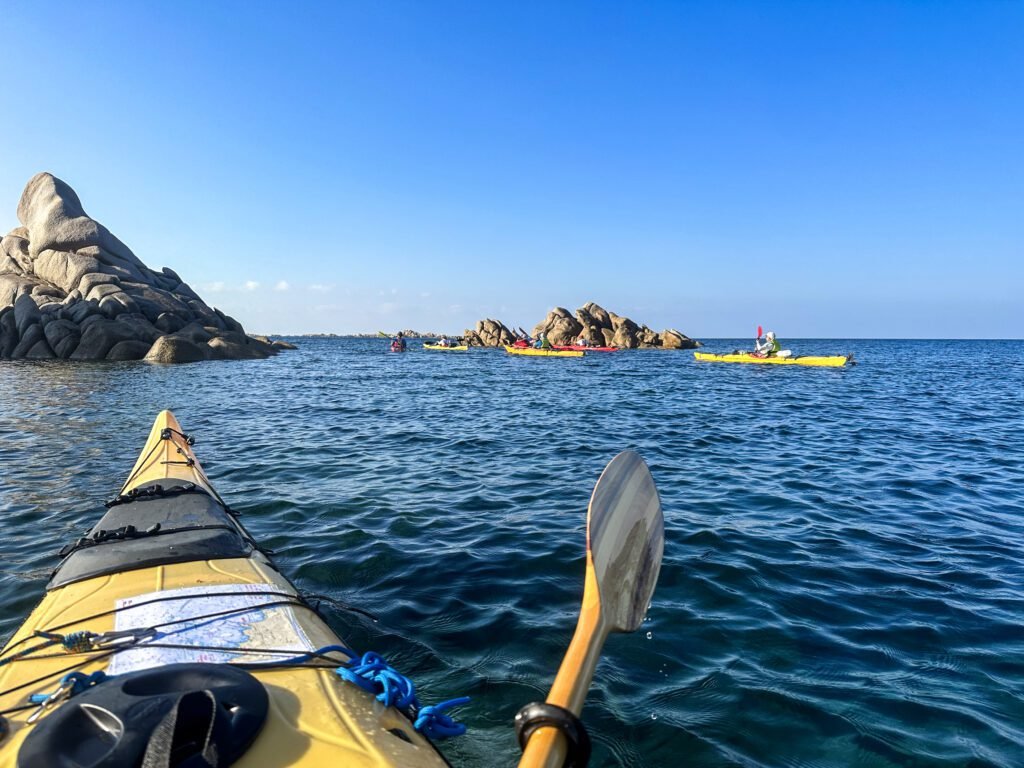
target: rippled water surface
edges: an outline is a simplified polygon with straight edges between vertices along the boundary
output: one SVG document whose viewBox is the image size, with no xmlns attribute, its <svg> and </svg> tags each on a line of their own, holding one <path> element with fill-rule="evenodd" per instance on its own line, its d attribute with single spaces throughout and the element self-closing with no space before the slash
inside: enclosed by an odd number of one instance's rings
<svg viewBox="0 0 1024 768">
<path fill-rule="evenodd" d="M 368 608 L 379 623 L 337 611 L 327 617 L 352 646 L 380 651 L 416 681 L 425 702 L 466 694 L 474 698 L 460 713 L 471 733 L 443 747 L 453 765 L 511 766 L 518 755 L 510 722 L 520 705 L 544 696 L 573 630 L 582 591 L 585 508 L 603 464 L 629 447 L 646 457 L 661 492 L 666 522 L 665 560 L 648 620 L 636 634 L 610 636 L 583 716 L 595 743 L 594 766 L 1005 766 L 1022 764 L 1024 728 L 1024 342 L 790 341 L 799 353 L 855 352 L 861 364 L 840 370 L 696 363 L 689 352 L 640 351 L 573 359 L 514 358 L 501 351 L 387 354 L 378 340 L 298 340 L 301 349 L 267 360 L 174 366 L 0 363 L 0 638 L 7 638 L 37 601 L 61 543 L 92 523 L 128 473 L 158 409 L 174 409 L 218 489 L 298 586 Z M 710 341 L 709 351 L 731 351 L 740 341 Z"/>
</svg>

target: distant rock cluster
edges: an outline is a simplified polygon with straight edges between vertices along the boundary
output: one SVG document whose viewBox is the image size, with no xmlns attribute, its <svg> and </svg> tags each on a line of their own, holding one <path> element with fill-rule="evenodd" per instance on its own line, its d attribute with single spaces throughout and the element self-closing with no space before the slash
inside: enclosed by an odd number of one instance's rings
<svg viewBox="0 0 1024 768">
<path fill-rule="evenodd" d="M 29 181 L 18 204 L 17 215 L 21 225 L 0 240 L 0 359 L 140 360 L 171 363 L 216 359 L 264 359 L 286 345 L 248 336 L 238 321 L 207 305 L 171 268 L 153 271 L 105 227 L 87 216 L 73 188 L 48 173 L 39 173 Z"/>
<path fill-rule="evenodd" d="M 532 336 L 536 337 L 542 332 L 546 334 L 549 341 L 556 346 L 574 344 L 582 336 L 590 346 L 609 346 L 624 349 L 649 348 L 674 349 L 691 349 L 699 347 L 700 343 L 673 329 L 656 333 L 645 325 L 639 325 L 631 319 L 610 312 L 593 302 L 589 302 L 572 314 L 564 308 L 556 307 L 532 330 Z M 492 319 L 478 321 L 474 330 L 466 330 L 463 335 L 467 343 L 474 346 L 499 346 L 512 344 L 516 337 L 516 333 L 500 322 Z"/>
<path fill-rule="evenodd" d="M 464 331 L 462 337 L 466 344 L 470 346 L 489 347 L 497 347 L 505 345 L 510 345 L 516 340 L 516 334 L 501 322 L 493 319 L 485 319 L 477 322 L 475 330 L 468 329 Z"/>
</svg>

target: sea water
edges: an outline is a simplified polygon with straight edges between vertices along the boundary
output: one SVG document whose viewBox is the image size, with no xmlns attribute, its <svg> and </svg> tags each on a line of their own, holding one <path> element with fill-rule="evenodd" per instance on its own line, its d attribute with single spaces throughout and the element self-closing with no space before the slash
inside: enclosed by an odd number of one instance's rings
<svg viewBox="0 0 1024 768">
<path fill-rule="evenodd" d="M 649 463 L 665 508 L 666 544 L 661 577 L 644 624 L 635 634 L 609 636 L 583 715 L 594 743 L 594 766 L 1007 766 L 1024 764 L 1024 347 L 1020 341 L 786 341 L 801 354 L 855 353 L 858 365 L 839 369 L 697 363 L 690 352 L 634 351 L 566 359 L 522 358 L 479 348 L 466 353 L 386 352 L 384 340 L 294 339 L 300 348 L 272 359 L 167 366 L 0 362 L 0 639 L 7 639 L 38 600 L 61 547 L 92 524 L 128 474 L 158 410 L 169 407 L 196 440 L 195 450 L 218 489 L 297 586 L 371 611 L 377 622 L 324 604 L 329 623 L 356 649 L 378 651 L 415 681 L 424 704 L 468 694 L 473 700 L 457 712 L 470 734 L 442 745 L 453 765 L 512 766 L 518 754 L 511 721 L 519 706 L 544 697 L 573 631 L 582 593 L 587 501 L 603 466 L 622 449 L 637 449 Z M 708 351 L 729 351 L 749 343 L 712 339 Z"/>
</svg>

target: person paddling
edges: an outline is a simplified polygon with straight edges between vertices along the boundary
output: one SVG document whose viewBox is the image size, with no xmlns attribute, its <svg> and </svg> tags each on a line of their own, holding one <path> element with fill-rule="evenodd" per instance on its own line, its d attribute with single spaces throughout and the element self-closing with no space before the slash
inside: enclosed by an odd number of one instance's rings
<svg viewBox="0 0 1024 768">
<path fill-rule="evenodd" d="M 541 331 L 535 345 L 536 349 L 551 349 L 552 347 L 550 342 L 547 337 L 546 332 Z"/>
<path fill-rule="evenodd" d="M 391 345 L 392 351 L 399 351 L 404 352 L 408 348 L 404 337 L 403 332 L 399 331 L 396 338 L 392 340 Z"/>
<path fill-rule="evenodd" d="M 755 344 L 754 356 L 761 357 L 773 357 L 777 356 L 781 348 L 780 342 L 777 339 L 774 331 L 769 330 L 765 337 L 763 344 L 759 336 Z"/>
</svg>

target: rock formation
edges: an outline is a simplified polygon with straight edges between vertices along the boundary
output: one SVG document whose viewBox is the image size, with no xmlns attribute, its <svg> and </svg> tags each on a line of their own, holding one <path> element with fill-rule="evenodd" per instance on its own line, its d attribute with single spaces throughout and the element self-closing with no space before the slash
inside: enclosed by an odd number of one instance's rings
<svg viewBox="0 0 1024 768">
<path fill-rule="evenodd" d="M 516 337 L 514 333 L 501 322 L 491 319 L 487 319 L 477 322 L 475 330 L 467 330 L 462 334 L 466 344 L 473 346 L 494 347 L 512 344 Z"/>
<path fill-rule="evenodd" d="M 582 334 L 591 346 L 612 346 L 624 349 L 647 348 L 678 349 L 690 349 L 700 347 L 700 343 L 673 329 L 666 330 L 659 334 L 644 325 L 639 325 L 632 320 L 607 311 L 595 303 L 591 302 L 576 310 L 575 315 L 560 306 L 553 309 L 542 322 L 536 325 L 532 332 L 534 338 L 543 331 L 554 346 L 573 344 Z M 499 321 L 487 319 L 477 323 L 476 330 L 466 330 L 464 335 L 468 344 L 476 346 L 499 346 L 512 343 L 516 335 Z"/>
<path fill-rule="evenodd" d="M 160 362 L 186 362 L 195 360 L 264 358 L 277 352 L 276 346 L 247 336 L 239 322 L 208 306 L 171 268 L 155 273 L 105 227 L 87 216 L 74 189 L 49 173 L 39 173 L 27 183 L 16 212 L 21 225 L 0 240 L 0 358 L 95 360 L 148 360 Z"/>
</svg>

